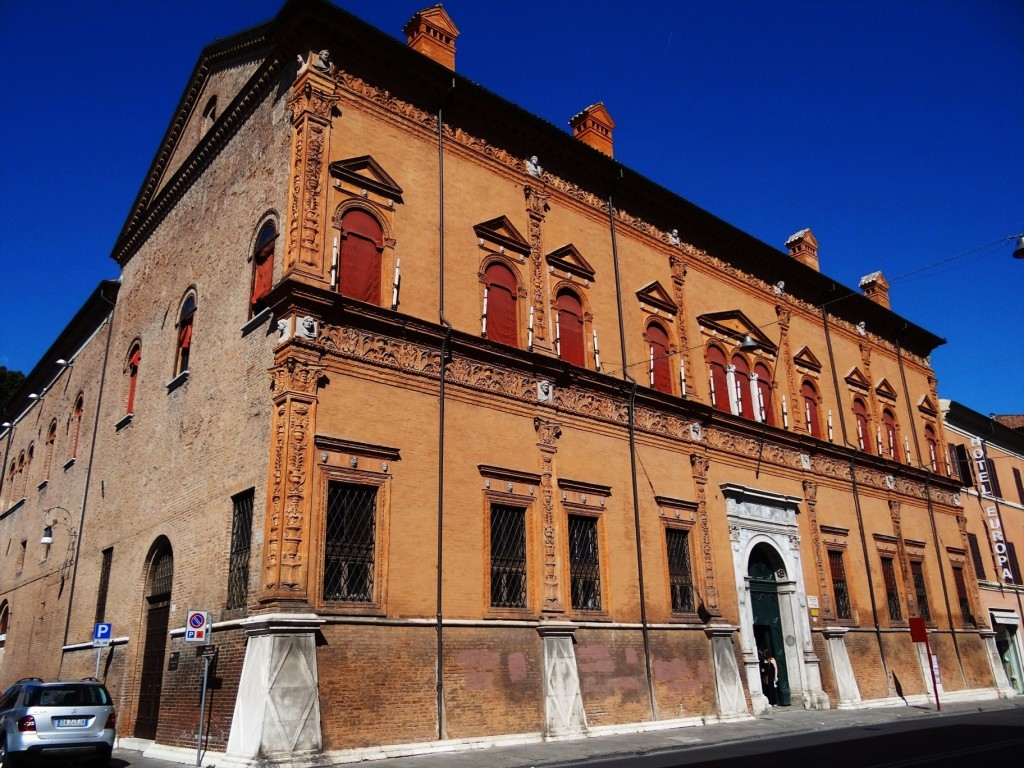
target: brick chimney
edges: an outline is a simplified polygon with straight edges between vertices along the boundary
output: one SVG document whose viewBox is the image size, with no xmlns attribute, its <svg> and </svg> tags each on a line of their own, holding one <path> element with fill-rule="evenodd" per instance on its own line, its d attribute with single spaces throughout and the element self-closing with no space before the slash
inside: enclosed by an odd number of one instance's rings
<svg viewBox="0 0 1024 768">
<path fill-rule="evenodd" d="M 861 278 L 859 286 L 866 297 L 878 304 L 886 308 L 890 308 L 889 291 L 889 285 L 881 271 L 877 271 Z"/>
<path fill-rule="evenodd" d="M 455 70 L 455 40 L 460 33 L 440 4 L 416 13 L 403 29 L 409 47 L 425 55 L 440 64 L 452 70 Z"/>
<path fill-rule="evenodd" d="M 810 267 L 817 271 L 820 271 L 818 255 L 818 242 L 814 236 L 812 231 L 808 228 L 795 233 L 787 239 L 785 244 L 789 251 L 789 255 L 805 265 Z"/>
<path fill-rule="evenodd" d="M 573 117 L 570 122 L 575 137 L 589 146 L 609 156 L 613 156 L 613 141 L 612 134 L 615 124 L 601 101 L 588 107 Z"/>
</svg>

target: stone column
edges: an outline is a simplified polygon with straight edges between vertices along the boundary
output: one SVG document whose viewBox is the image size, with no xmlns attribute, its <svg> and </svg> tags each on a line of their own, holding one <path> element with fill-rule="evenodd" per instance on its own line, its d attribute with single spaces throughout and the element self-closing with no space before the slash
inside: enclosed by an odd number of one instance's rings
<svg viewBox="0 0 1024 768">
<path fill-rule="evenodd" d="M 241 622 L 247 633 L 246 651 L 233 714 L 226 753 L 226 763 L 230 765 L 288 765 L 297 768 L 321 764 L 323 743 L 321 729 L 316 648 L 316 633 L 324 622 L 312 614 L 266 614 L 245 619 Z"/>
<path fill-rule="evenodd" d="M 734 626 L 714 623 L 705 629 L 705 633 L 710 640 L 712 661 L 715 674 L 717 713 L 722 718 L 748 714 L 748 710 L 741 677 L 736 660 L 736 656 L 731 636 L 740 628 Z M 755 688 L 751 687 L 752 699 L 756 692 Z M 759 683 L 759 676 L 755 675 Z M 748 679 L 748 684 L 752 684 Z"/>
<path fill-rule="evenodd" d="M 270 474 L 264 530 L 264 541 L 260 601 L 264 603 L 297 602 L 306 607 L 310 604 L 309 564 L 310 518 L 312 499 L 313 436 L 315 431 L 318 383 L 325 368 L 294 357 L 289 357 L 270 370 L 273 381 L 274 397 L 274 421 L 272 430 Z"/>
<path fill-rule="evenodd" d="M 329 283 L 330 262 L 325 257 L 325 237 L 327 222 L 327 171 L 330 143 L 332 111 L 339 98 L 336 84 L 330 75 L 330 64 L 324 65 L 319 55 L 312 53 L 296 79 L 287 106 L 292 114 L 292 149 L 290 182 L 288 196 L 287 238 L 285 243 L 284 274 L 315 283 Z"/>
</svg>

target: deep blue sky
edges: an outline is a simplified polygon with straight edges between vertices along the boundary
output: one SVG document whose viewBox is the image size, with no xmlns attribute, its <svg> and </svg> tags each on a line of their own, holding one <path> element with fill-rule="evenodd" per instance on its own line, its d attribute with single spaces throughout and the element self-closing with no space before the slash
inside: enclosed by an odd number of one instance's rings
<svg viewBox="0 0 1024 768">
<path fill-rule="evenodd" d="M 446 0 L 444 6 L 459 28 L 457 71 L 562 128 L 581 107 L 603 100 L 616 122 L 615 154 L 622 163 L 781 250 L 788 235 L 810 226 L 819 240 L 822 271 L 854 289 L 861 276 L 881 268 L 890 280 L 893 310 L 948 340 L 933 356 L 941 395 L 984 413 L 1024 413 L 1024 261 L 1011 258 L 1012 241 L 977 249 L 1024 230 L 1024 3 L 1019 0 L 845 0 L 618 1 L 604 0 Z M 4 106 L 0 129 L 0 258 L 6 327 L 0 338 L 0 365 L 28 372 L 100 280 L 119 275 L 110 252 L 203 45 L 273 17 L 279 0 L 36 0 L 0 0 L 0 80 Z M 412 14 L 434 0 L 338 0 L 338 4 L 396 37 Z"/>
</svg>

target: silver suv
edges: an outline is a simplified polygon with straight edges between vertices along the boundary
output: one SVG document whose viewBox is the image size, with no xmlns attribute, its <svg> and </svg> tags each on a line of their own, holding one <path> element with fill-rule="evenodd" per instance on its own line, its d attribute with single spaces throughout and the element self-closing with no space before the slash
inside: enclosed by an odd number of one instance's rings
<svg viewBox="0 0 1024 768">
<path fill-rule="evenodd" d="M 105 687 L 96 680 L 45 682 L 38 678 L 27 678 L 17 682 L 0 697 L 0 767 L 7 768 L 21 764 L 27 759 L 52 760 L 64 765 L 79 759 L 88 760 L 91 765 L 104 768 L 109 765 L 116 729 L 116 714 L 110 695 Z"/>
</svg>

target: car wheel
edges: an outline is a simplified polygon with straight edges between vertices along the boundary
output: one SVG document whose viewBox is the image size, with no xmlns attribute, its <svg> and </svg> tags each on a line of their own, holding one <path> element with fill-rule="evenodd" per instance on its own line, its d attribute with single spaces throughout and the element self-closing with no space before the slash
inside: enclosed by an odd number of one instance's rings
<svg viewBox="0 0 1024 768">
<path fill-rule="evenodd" d="M 111 754 L 109 752 L 98 756 L 93 759 L 90 764 L 94 768 L 109 768 L 111 761 Z"/>
<path fill-rule="evenodd" d="M 18 763 L 15 755 L 7 751 L 5 740 L 0 740 L 0 768 L 14 768 Z"/>
</svg>

